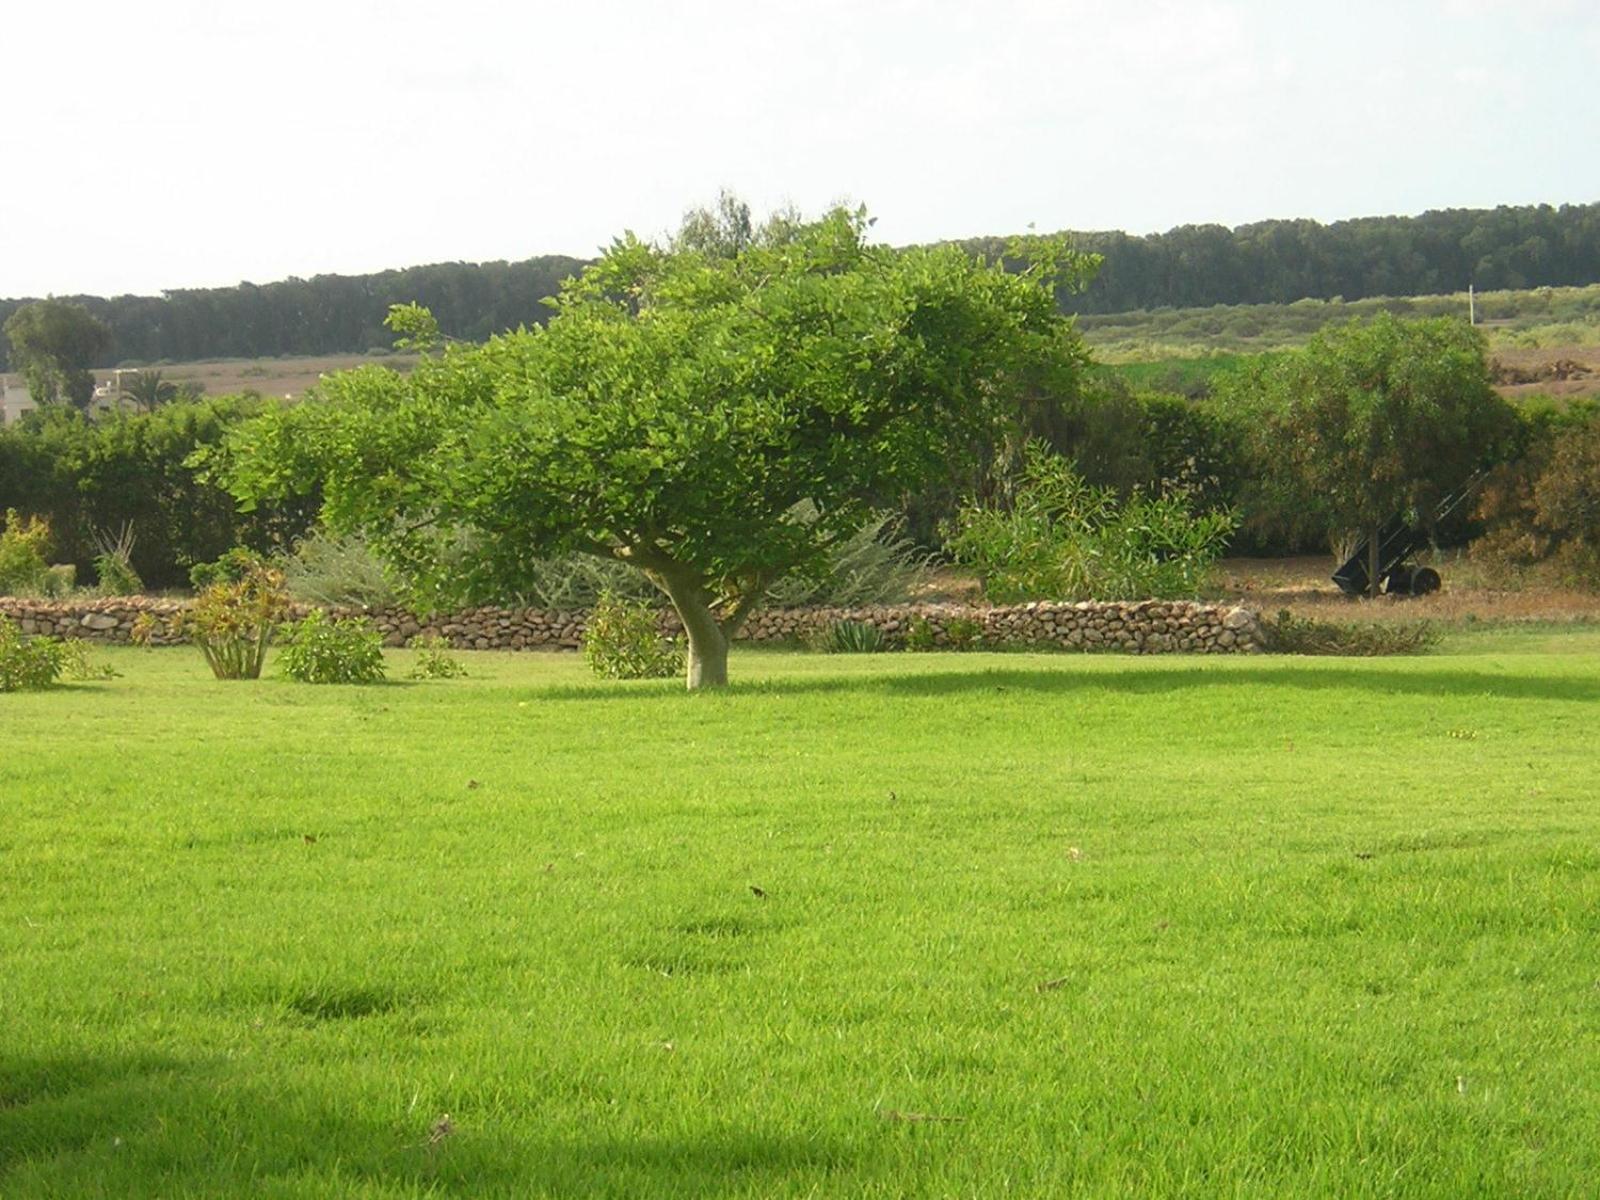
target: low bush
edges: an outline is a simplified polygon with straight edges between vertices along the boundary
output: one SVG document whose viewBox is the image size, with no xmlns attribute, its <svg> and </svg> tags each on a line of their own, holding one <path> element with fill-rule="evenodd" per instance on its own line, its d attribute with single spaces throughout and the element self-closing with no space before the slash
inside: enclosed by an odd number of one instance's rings
<svg viewBox="0 0 1600 1200">
<path fill-rule="evenodd" d="M 50 544 L 50 527 L 47 521 L 35 517 L 23 518 L 14 510 L 6 510 L 4 528 L 0 530 L 0 595 L 30 594 L 44 591 L 49 566 L 45 556 Z"/>
<path fill-rule="evenodd" d="M 832 623 L 818 633 L 811 643 L 814 649 L 823 653 L 877 653 L 888 649 L 887 637 L 880 628 L 872 624 L 850 620 L 841 620 Z"/>
<path fill-rule="evenodd" d="M 7 617 L 0 615 L 0 693 L 47 688 L 56 682 L 67 669 L 72 653 L 65 643 L 23 635 L 17 625 Z"/>
<path fill-rule="evenodd" d="M 286 588 L 295 599 L 308 603 L 333 606 L 390 607 L 398 601 L 397 592 L 381 563 L 360 536 L 338 536 L 319 529 L 299 541 L 293 553 L 283 561 Z"/>
<path fill-rule="evenodd" d="M 637 679 L 673 677 L 685 670 L 685 653 L 681 643 L 660 633 L 657 610 L 645 602 L 624 599 L 606 591 L 596 600 L 582 638 L 583 657 L 597 676 L 609 679 Z"/>
<path fill-rule="evenodd" d="M 1261 627 L 1265 649 L 1270 653 L 1305 655 L 1369 656 L 1411 655 L 1427 653 L 1438 646 L 1442 633 L 1426 621 L 1383 623 L 1336 622 L 1296 616 L 1288 610 L 1281 610 L 1275 618 L 1263 619 Z"/>
<path fill-rule="evenodd" d="M 289 603 L 282 573 L 246 551 L 231 551 L 215 563 L 195 568 L 191 578 L 207 581 L 194 603 L 174 616 L 167 626 L 172 634 L 184 636 L 198 646 L 217 679 L 259 679 L 271 633 L 288 613 Z"/>
<path fill-rule="evenodd" d="M 828 606 L 848 608 L 882 604 L 897 604 L 909 600 L 928 575 L 928 555 L 901 532 L 901 519 L 891 514 L 878 514 L 831 551 L 825 571 L 816 576 L 792 575 L 779 580 L 769 592 L 766 603 L 773 607 Z M 814 520 L 814 511 L 805 505 L 799 512 L 801 520 Z"/>
<path fill-rule="evenodd" d="M 418 680 L 462 678 L 468 674 L 465 665 L 450 652 L 450 644 L 445 638 L 431 635 L 422 635 L 412 639 L 408 644 L 409 648 L 417 652 L 417 658 L 407 677 Z"/>
<path fill-rule="evenodd" d="M 130 522 L 125 522 L 115 534 L 102 530 L 96 530 L 93 538 L 97 551 L 93 563 L 98 582 L 96 590 L 102 595 L 125 596 L 141 594 L 145 587 L 132 562 L 134 540 L 133 527 Z"/>
<path fill-rule="evenodd" d="M 316 609 L 299 621 L 285 623 L 279 630 L 282 643 L 278 661 L 285 677 L 298 682 L 317 684 L 367 684 L 385 680 L 385 665 L 382 650 L 382 636 L 369 620 L 362 618 L 331 619 L 323 609 Z"/>
<path fill-rule="evenodd" d="M 950 530 L 946 547 L 958 561 L 976 570 L 990 599 L 1003 604 L 1039 600 L 1105 600 L 1190 598 L 1198 595 L 1236 523 L 1231 512 L 1192 513 L 1182 496 L 1134 494 L 1124 501 L 1113 490 L 1087 484 L 1068 461 L 1030 443 L 1008 503 L 963 506 Z"/>
</svg>

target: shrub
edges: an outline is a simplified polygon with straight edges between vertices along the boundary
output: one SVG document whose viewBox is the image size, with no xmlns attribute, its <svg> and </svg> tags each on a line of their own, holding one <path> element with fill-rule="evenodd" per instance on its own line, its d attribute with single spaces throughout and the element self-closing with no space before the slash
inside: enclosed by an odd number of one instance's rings
<svg viewBox="0 0 1600 1200">
<path fill-rule="evenodd" d="M 410 640 L 409 647 L 417 652 L 417 658 L 409 674 L 410 678 L 419 680 L 459 678 L 468 675 L 463 663 L 450 652 L 450 644 L 445 638 L 425 634 Z"/>
<path fill-rule="evenodd" d="M 188 571 L 191 584 L 197 589 L 203 590 L 219 584 L 237 582 L 265 567 L 265 560 L 258 553 L 242 547 L 234 547 L 225 552 L 216 561 L 196 564 Z"/>
<path fill-rule="evenodd" d="M 217 679 L 258 679 L 273 630 L 289 612 L 282 573 L 246 552 L 232 551 L 217 563 L 196 569 L 194 576 L 211 580 L 190 607 L 177 614 L 169 624 L 169 630 L 196 643 Z"/>
<path fill-rule="evenodd" d="M 600 596 L 591 612 L 583 637 L 583 656 L 595 674 L 607 679 L 635 679 L 672 677 L 683 672 L 685 665 L 684 650 L 679 642 L 664 637 L 658 628 L 658 611 L 645 602 L 625 600 L 607 591 Z"/>
<path fill-rule="evenodd" d="M 960 651 L 973 649 L 982 644 L 983 630 L 981 622 L 968 618 L 952 618 L 946 621 L 945 628 L 947 642 L 951 649 Z"/>
<path fill-rule="evenodd" d="M 946 619 L 944 623 L 944 640 L 942 644 L 931 622 L 927 618 L 917 617 L 911 624 L 906 634 L 905 643 L 907 649 L 914 652 L 929 652 L 941 649 L 964 651 L 979 648 L 983 642 L 983 627 L 981 622 L 970 618 L 955 617 Z"/>
<path fill-rule="evenodd" d="M 844 607 L 901 603 L 909 599 L 928 575 L 928 557 L 910 538 L 900 535 L 901 519 L 891 514 L 878 514 L 831 551 L 825 572 L 811 578 L 797 573 L 780 579 L 768 594 L 768 603 L 779 608 L 809 605 Z M 814 507 L 797 505 L 799 520 L 814 520 Z"/>
<path fill-rule="evenodd" d="M 382 636 L 367 618 L 331 619 L 323 609 L 316 609 L 299 621 L 286 623 L 281 628 L 283 643 L 279 658 L 284 676 L 298 682 L 318 684 L 364 684 L 380 682 L 386 677 L 382 649 Z"/>
<path fill-rule="evenodd" d="M 283 564 L 286 585 L 291 595 L 298 600 L 321 605 L 347 605 L 381 609 L 392 605 L 397 601 L 396 589 L 365 540 L 358 536 L 337 536 L 320 529 L 304 537 Z"/>
<path fill-rule="evenodd" d="M 72 564 L 55 564 L 48 567 L 39 584 L 39 594 L 46 599 L 57 599 L 69 595 L 76 586 L 76 567 Z"/>
<path fill-rule="evenodd" d="M 1490 520 L 1493 527 L 1472 548 L 1473 557 L 1500 573 L 1513 576 L 1525 572 L 1565 586 L 1600 590 L 1600 414 L 1586 410 L 1565 419 L 1552 419 L 1534 433 L 1534 443 L 1523 461 L 1503 467 L 1490 478 L 1479 501 L 1479 513 Z"/>
<path fill-rule="evenodd" d="M 50 540 L 50 524 L 39 517 L 21 518 L 14 509 L 6 511 L 4 529 L 0 531 L 0 595 L 37 592 L 43 590 L 49 569 L 45 556 Z"/>
<path fill-rule="evenodd" d="M 1308 655 L 1375 656 L 1426 654 L 1437 646 L 1441 636 L 1437 628 L 1427 622 L 1363 623 L 1327 621 L 1295 616 L 1288 610 L 1281 610 L 1274 619 L 1263 619 L 1261 625 L 1265 649 L 1271 653 Z"/>
<path fill-rule="evenodd" d="M 24 690 L 38 690 L 51 686 L 61 677 L 69 664 L 71 653 L 65 643 L 23 635 L 16 624 L 4 615 L 0 615 L 0 693 Z"/>
<path fill-rule="evenodd" d="M 869 623 L 850 620 L 841 620 L 832 623 L 820 632 L 813 640 L 813 648 L 824 653 L 878 653 L 887 649 L 887 638 L 881 629 Z"/>
<path fill-rule="evenodd" d="M 1234 526 L 1236 520 L 1230 512 L 1193 513 L 1181 496 L 1136 494 L 1121 502 L 1112 490 L 1089 485 L 1068 462 L 1031 443 L 1008 505 L 964 505 L 955 520 L 946 545 L 957 560 L 976 569 L 988 598 L 1005 604 L 1032 600 L 1181 598 L 1197 596 Z"/>
<path fill-rule="evenodd" d="M 94 542 L 98 551 L 93 561 L 98 581 L 97 590 L 103 595 L 125 596 L 140 594 L 145 586 L 132 564 L 131 557 L 134 541 L 132 523 L 125 522 L 115 535 L 102 530 L 95 531 Z"/>
</svg>

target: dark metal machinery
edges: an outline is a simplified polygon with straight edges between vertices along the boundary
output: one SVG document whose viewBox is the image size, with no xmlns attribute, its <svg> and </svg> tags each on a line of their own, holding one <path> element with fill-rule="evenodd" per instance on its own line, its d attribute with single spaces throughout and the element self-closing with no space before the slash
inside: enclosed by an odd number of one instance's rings
<svg viewBox="0 0 1600 1200">
<path fill-rule="evenodd" d="M 1433 568 L 1417 564 L 1413 560 L 1429 543 L 1429 534 L 1397 514 L 1381 527 L 1379 534 L 1378 572 L 1380 584 L 1386 594 L 1425 596 L 1440 589 L 1441 577 Z M 1368 593 L 1371 540 L 1369 536 L 1361 540 L 1348 560 L 1331 576 L 1345 595 L 1359 597 Z M 1442 499 L 1434 512 L 1431 524 L 1436 526 L 1467 500 L 1484 476 L 1480 471 L 1460 487 Z"/>
</svg>

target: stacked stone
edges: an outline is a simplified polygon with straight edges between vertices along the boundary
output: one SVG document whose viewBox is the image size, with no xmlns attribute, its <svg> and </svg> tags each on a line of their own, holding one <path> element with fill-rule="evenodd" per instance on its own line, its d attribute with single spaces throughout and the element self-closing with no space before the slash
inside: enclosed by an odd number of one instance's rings
<svg viewBox="0 0 1600 1200">
<path fill-rule="evenodd" d="M 1130 653 L 1255 653 L 1263 647 L 1259 619 L 1250 609 L 1183 601 L 1036 603 L 999 607 L 924 604 L 849 608 L 811 607 L 753 612 L 738 636 L 742 642 L 800 642 L 842 620 L 877 626 L 891 645 L 901 645 L 924 623 L 934 645 L 1050 646 L 1073 650 Z M 438 637 L 457 649 L 570 650 L 580 647 L 586 614 L 583 610 L 481 607 L 423 618 L 402 610 L 330 609 L 334 617 L 364 616 L 374 622 L 388 646 L 403 646 L 417 636 Z M 0 598 L 0 613 L 14 618 L 25 633 L 106 642 L 127 642 L 140 614 L 151 613 L 161 629 L 184 602 L 128 597 L 78 601 L 42 601 Z M 660 616 L 663 633 L 681 632 L 676 615 L 666 610 Z M 296 605 L 295 617 L 310 611 L 309 606 Z M 154 640 L 162 644 L 171 640 L 159 631 Z"/>
<path fill-rule="evenodd" d="M 1252 610 L 1184 601 L 1088 602 L 1036 602 L 1013 606 L 985 607 L 950 605 L 877 606 L 851 609 L 809 608 L 764 611 L 753 614 L 739 637 L 754 641 L 800 640 L 838 621 L 847 620 L 878 627 L 892 645 L 904 644 L 913 629 L 924 623 L 935 646 L 974 642 L 971 633 L 976 628 L 982 644 L 1001 646 L 1050 645 L 1066 649 L 1113 651 L 1127 653 L 1248 653 L 1260 651 L 1262 640 L 1258 617 Z"/>
<path fill-rule="evenodd" d="M 129 642 L 136 622 L 145 614 L 150 614 L 156 624 L 151 640 L 154 644 L 171 644 L 180 640 L 165 634 L 167 620 L 186 606 L 185 602 L 136 596 L 60 601 L 0 597 L 0 614 L 13 620 L 24 634 L 60 638 L 74 638 L 96 642 Z"/>
</svg>

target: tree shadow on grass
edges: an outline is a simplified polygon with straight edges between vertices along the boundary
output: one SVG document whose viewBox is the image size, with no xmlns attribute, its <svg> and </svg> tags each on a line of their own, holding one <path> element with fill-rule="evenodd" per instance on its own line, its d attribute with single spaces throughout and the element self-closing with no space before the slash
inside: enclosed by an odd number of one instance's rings
<svg viewBox="0 0 1600 1200">
<path fill-rule="evenodd" d="M 0 1056 L 0 1194 L 245 1195 L 270 1190 L 330 1196 L 376 1188 L 408 1194 L 515 1196 L 534 1194 L 706 1196 L 773 1191 L 798 1172 L 822 1176 L 855 1163 L 843 1147 L 812 1139 L 748 1129 L 721 1129 L 680 1136 L 553 1138 L 530 1120 L 525 1137 L 493 1133 L 478 1126 L 472 1113 L 397 1112 L 393 1123 L 354 1116 L 288 1078 L 279 1087 L 231 1076 L 225 1061 L 185 1061 L 160 1054 Z"/>
<path fill-rule="evenodd" d="M 1353 690 L 1376 696 L 1443 698 L 1462 697 L 1579 702 L 1600 701 L 1600 678 L 1555 677 L 1446 668 L 1406 671 L 1348 664 L 1292 665 L 1281 659 L 1227 660 L 1224 669 L 1212 664 L 1147 666 L 1147 658 L 1130 670 L 1087 669 L 1070 664 L 1037 668 L 1005 667 L 906 674 L 887 664 L 882 672 L 735 682 L 727 690 L 705 696 L 795 696 L 848 693 L 930 699 L 973 693 L 1011 691 L 1055 695 L 1078 695 L 1095 692 L 1138 695 L 1157 695 L 1192 690 L 1219 692 L 1264 689 L 1314 693 Z M 682 699 L 682 685 L 657 683 L 566 685 L 536 690 L 530 698 L 541 700 Z"/>
</svg>

